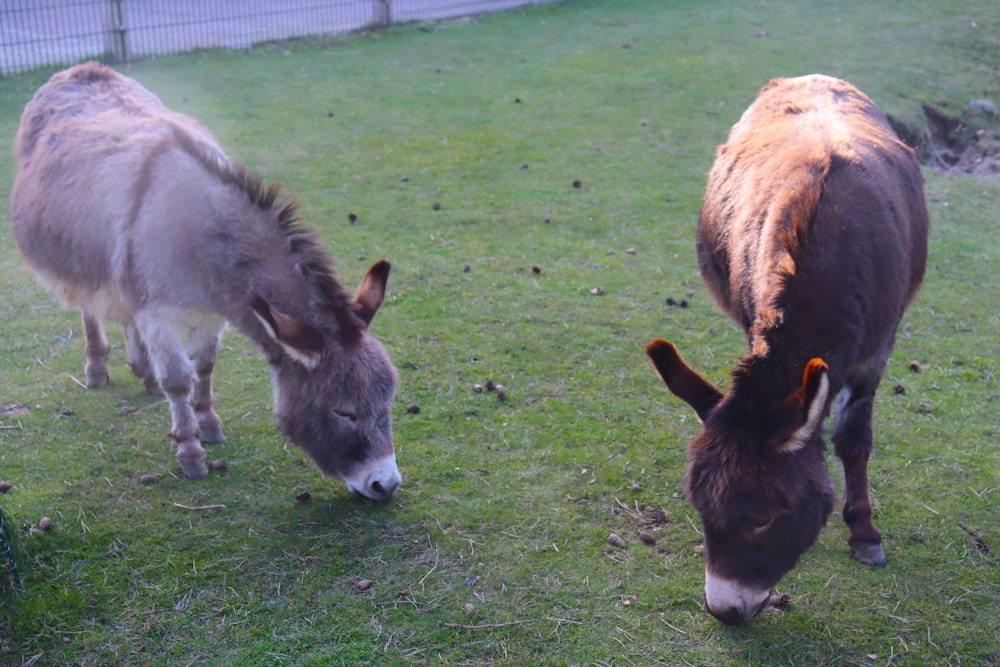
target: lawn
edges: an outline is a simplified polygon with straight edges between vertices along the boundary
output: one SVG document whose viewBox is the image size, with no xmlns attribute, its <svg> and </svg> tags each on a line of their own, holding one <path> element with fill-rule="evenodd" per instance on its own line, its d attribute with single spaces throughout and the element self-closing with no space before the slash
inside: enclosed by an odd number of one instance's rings
<svg viewBox="0 0 1000 667">
<path fill-rule="evenodd" d="M 932 228 L 926 285 L 905 318 L 876 405 L 872 498 L 890 564 L 874 570 L 851 561 L 845 527 L 835 512 L 816 544 L 776 589 L 791 600 L 737 629 L 724 628 L 704 610 L 700 525 L 681 489 L 686 443 L 700 428 L 689 408 L 668 393 L 643 356 L 647 340 L 668 336 L 695 368 L 722 385 L 745 344 L 743 334 L 716 309 L 698 275 L 693 246 L 698 207 L 716 146 L 770 77 L 820 72 L 851 80 L 905 128 L 923 134 L 925 104 L 989 134 L 1000 125 L 969 110 L 970 99 L 1000 99 L 1000 15 L 992 1 L 833 3 L 815 0 L 744 3 L 574 0 L 467 20 L 398 27 L 377 33 L 264 45 L 242 52 L 207 51 L 140 62 L 122 70 L 210 129 L 232 157 L 284 186 L 335 258 L 339 276 L 352 289 L 375 258 L 393 261 L 387 300 L 372 327 L 401 372 L 393 422 L 404 485 L 392 501 L 378 505 L 351 497 L 279 434 L 270 415 L 271 388 L 263 356 L 238 331 L 227 332 L 216 370 L 217 406 L 228 440 L 209 449 L 229 466 L 197 482 L 181 479 L 173 455 L 168 409 L 128 373 L 121 333 L 112 330 L 111 385 L 89 392 L 79 386 L 84 361 L 79 316 L 43 291 L 20 259 L 7 223 L 0 227 L 0 478 L 14 484 L 0 499 L 20 577 L 0 590 L 0 665 L 1000 665 L 1000 448 L 997 444 L 1000 181 L 924 171 Z M 0 150 L 10 157 L 21 109 L 51 70 L 0 79 Z M 7 217 L 14 161 L 0 160 L 0 216 Z M 508 400 L 472 388 L 489 380 L 504 384 Z"/>
</svg>

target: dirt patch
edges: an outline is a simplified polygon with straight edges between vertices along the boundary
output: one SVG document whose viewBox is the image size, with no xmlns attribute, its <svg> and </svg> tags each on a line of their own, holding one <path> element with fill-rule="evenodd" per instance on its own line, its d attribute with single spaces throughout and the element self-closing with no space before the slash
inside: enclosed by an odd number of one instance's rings
<svg viewBox="0 0 1000 667">
<path fill-rule="evenodd" d="M 971 104 L 967 112 L 962 115 L 947 112 L 943 108 L 926 104 L 922 106 L 926 126 L 914 127 L 890 118 L 890 123 L 903 141 L 916 149 L 925 164 L 942 173 L 953 175 L 970 175 L 983 178 L 1000 180 L 1000 118 L 991 102 L 978 99 Z"/>
</svg>

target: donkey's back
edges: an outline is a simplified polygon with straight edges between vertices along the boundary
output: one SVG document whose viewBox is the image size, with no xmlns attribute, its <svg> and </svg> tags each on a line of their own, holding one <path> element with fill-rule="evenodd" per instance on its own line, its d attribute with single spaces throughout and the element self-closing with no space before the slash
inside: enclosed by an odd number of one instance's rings
<svg viewBox="0 0 1000 667">
<path fill-rule="evenodd" d="M 214 179 L 204 176 L 230 167 L 227 159 L 210 134 L 194 120 L 166 109 L 157 97 L 135 82 L 93 62 L 55 74 L 25 108 L 14 148 L 19 166 L 11 199 L 14 234 L 23 255 L 47 285 L 69 303 L 103 318 L 126 323 L 132 318 L 133 301 L 149 292 L 131 254 L 148 249 L 161 254 L 168 251 L 164 245 L 135 245 L 135 237 L 153 233 L 142 229 L 154 196 L 166 181 L 171 183 L 172 196 L 188 210 L 212 188 Z M 206 162 L 205 168 L 190 170 L 185 162 Z M 165 171 L 172 171 L 170 179 L 161 178 Z"/>
</svg>

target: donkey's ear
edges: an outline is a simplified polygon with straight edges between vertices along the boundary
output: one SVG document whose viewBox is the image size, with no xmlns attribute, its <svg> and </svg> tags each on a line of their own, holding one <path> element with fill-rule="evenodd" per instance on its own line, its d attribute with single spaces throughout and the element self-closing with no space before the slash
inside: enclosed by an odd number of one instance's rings
<svg viewBox="0 0 1000 667">
<path fill-rule="evenodd" d="M 390 271 L 391 265 L 389 261 L 383 259 L 372 265 L 365 276 L 354 297 L 353 301 L 355 312 L 365 325 L 369 325 L 384 300 L 387 281 Z"/>
<path fill-rule="evenodd" d="M 704 379 L 693 370 L 682 360 L 673 344 L 663 339 L 656 339 L 647 344 L 646 352 L 655 369 L 670 391 L 694 408 L 702 422 L 721 399 L 722 395 L 714 384 Z"/>
<path fill-rule="evenodd" d="M 779 453 L 790 454 L 800 450 L 808 441 L 820 426 L 823 419 L 829 393 L 828 365 L 821 359 L 815 358 L 809 361 L 804 372 L 802 388 L 780 404 L 773 415 L 773 420 L 782 433 L 781 439 L 776 448 Z"/>
<path fill-rule="evenodd" d="M 270 337 L 276 341 L 292 359 L 311 369 L 318 364 L 324 343 L 322 335 L 319 330 L 307 323 L 274 309 L 263 296 L 257 293 L 251 293 L 248 298 L 248 303 Z"/>
</svg>

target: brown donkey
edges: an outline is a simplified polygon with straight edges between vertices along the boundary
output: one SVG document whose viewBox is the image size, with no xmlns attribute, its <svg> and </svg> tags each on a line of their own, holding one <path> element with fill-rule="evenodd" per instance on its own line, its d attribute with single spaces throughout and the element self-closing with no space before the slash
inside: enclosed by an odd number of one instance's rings
<svg viewBox="0 0 1000 667">
<path fill-rule="evenodd" d="M 872 401 L 891 352 L 898 323 L 921 283 L 925 265 L 928 225 L 920 168 L 912 150 L 899 141 L 874 103 L 850 84 L 822 75 L 770 81 L 733 128 L 711 171 L 698 225 L 697 252 L 703 278 L 720 307 L 746 330 L 749 350 L 735 371 L 728 396 L 690 369 L 666 340 L 654 340 L 646 351 L 669 390 L 695 408 L 705 430 L 688 445 L 687 495 L 701 517 L 705 536 L 707 608 L 727 625 L 748 621 L 766 605 L 771 589 L 815 541 L 832 508 L 835 496 L 825 462 L 821 426 L 833 403 L 833 442 L 846 474 L 842 515 L 850 530 L 849 544 L 856 559 L 871 565 L 885 564 L 881 535 L 871 521 L 867 469 L 872 443 Z"/>
<path fill-rule="evenodd" d="M 389 498 L 401 483 L 393 447 L 390 407 L 398 381 L 396 371 L 381 345 L 367 329 L 384 298 L 390 263 L 381 261 L 372 266 L 353 298 L 340 286 L 315 236 L 297 223 L 295 204 L 279 201 L 278 189 L 230 162 L 209 133 L 194 120 L 166 109 L 157 97 L 132 80 L 95 62 L 57 72 L 24 109 L 16 142 L 17 174 L 11 198 L 14 233 L 22 254 L 44 284 L 66 302 L 81 309 L 86 340 L 86 380 L 88 388 L 107 384 L 108 345 L 101 321 L 116 321 L 125 326 L 128 362 L 150 391 L 162 391 L 169 400 L 178 461 L 186 478 L 206 476 L 204 443 L 223 440 L 221 423 L 213 408 L 211 377 L 222 332 L 229 321 L 261 347 L 272 370 L 276 419 L 282 432 L 310 455 L 322 473 L 341 479 L 353 491 L 372 499 Z"/>
</svg>

